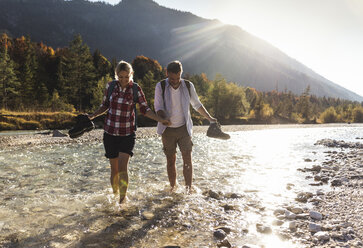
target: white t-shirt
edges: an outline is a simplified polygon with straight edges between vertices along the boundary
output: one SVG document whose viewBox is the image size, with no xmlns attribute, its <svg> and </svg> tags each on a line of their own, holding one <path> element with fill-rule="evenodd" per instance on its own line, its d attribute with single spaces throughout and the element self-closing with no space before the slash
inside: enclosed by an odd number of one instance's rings
<svg viewBox="0 0 363 248">
<path fill-rule="evenodd" d="M 171 99 L 171 112 L 170 119 L 171 123 L 170 127 L 171 127 L 175 128 L 183 126 L 185 123 L 185 118 L 183 112 L 181 100 L 181 93 L 180 86 L 176 89 L 175 89 L 172 87 L 170 87 Z"/>
</svg>

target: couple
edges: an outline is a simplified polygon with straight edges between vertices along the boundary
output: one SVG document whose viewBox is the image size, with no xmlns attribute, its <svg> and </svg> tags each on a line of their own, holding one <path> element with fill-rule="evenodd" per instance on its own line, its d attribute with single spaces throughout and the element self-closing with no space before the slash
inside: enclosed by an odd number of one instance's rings
<svg viewBox="0 0 363 248">
<path fill-rule="evenodd" d="M 192 130 L 192 123 L 190 111 L 190 104 L 203 116 L 211 122 L 218 121 L 210 115 L 199 100 L 193 84 L 181 78 L 183 70 L 182 65 L 179 61 L 173 61 L 167 67 L 167 79 L 160 82 L 156 85 L 155 94 L 155 107 L 156 115 L 148 106 L 143 91 L 139 86 L 133 88 L 133 70 L 131 65 L 124 61 L 120 61 L 115 69 L 115 77 L 117 81 L 110 95 L 108 91 L 111 82 L 107 84 L 104 94 L 103 101 L 99 108 L 92 114 L 88 116 L 91 120 L 107 111 L 104 126 L 104 134 L 103 141 L 106 153 L 105 156 L 109 159 L 111 167 L 111 183 L 114 194 L 119 192 L 120 200 L 120 204 L 125 200 L 129 181 L 128 176 L 128 163 L 131 156 L 133 156 L 133 150 L 135 142 L 135 132 L 136 128 L 135 121 L 134 105 L 136 104 L 133 99 L 133 89 L 137 89 L 137 101 L 141 113 L 147 117 L 152 119 L 158 121 L 157 130 L 158 134 L 162 136 L 163 149 L 167 159 L 167 171 L 172 191 L 176 183 L 176 147 L 178 146 L 182 154 L 183 162 L 183 171 L 187 192 L 191 191 L 192 181 L 192 175 L 193 171 L 191 153 L 193 144 L 191 140 Z"/>
</svg>

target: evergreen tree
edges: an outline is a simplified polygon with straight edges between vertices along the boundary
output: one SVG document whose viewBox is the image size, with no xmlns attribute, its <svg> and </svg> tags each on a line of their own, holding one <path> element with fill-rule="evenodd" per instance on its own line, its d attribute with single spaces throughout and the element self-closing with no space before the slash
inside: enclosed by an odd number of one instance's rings
<svg viewBox="0 0 363 248">
<path fill-rule="evenodd" d="M 77 110 L 82 111 L 88 110 L 92 108 L 91 104 L 96 96 L 95 90 L 93 89 L 97 88 L 96 71 L 93 63 L 93 59 L 88 46 L 84 44 L 80 35 L 76 35 L 74 39 L 71 42 L 68 50 L 62 57 L 58 72 L 61 88 L 62 95 L 67 99 L 67 101 L 75 106 Z"/>
<path fill-rule="evenodd" d="M 111 71 L 112 67 L 111 63 L 104 57 L 98 49 L 96 49 L 93 55 L 93 62 L 96 70 L 97 80 L 99 80 L 107 76 L 110 76 Z M 113 76 L 113 73 L 112 74 Z"/>
<path fill-rule="evenodd" d="M 19 85 L 20 85 L 16 76 L 14 68 L 14 63 L 11 59 L 8 53 L 7 44 L 5 44 L 4 47 L 1 47 L 0 52 L 0 86 L 1 90 L 0 91 L 0 98 L 2 99 L 1 103 L 2 108 L 6 109 L 10 107 L 12 110 L 15 106 L 10 103 L 10 100 L 15 98 L 19 93 L 18 88 L 19 90 Z"/>
<path fill-rule="evenodd" d="M 140 86 L 141 86 L 148 104 L 151 108 L 153 108 L 154 102 L 154 96 L 155 88 L 157 81 L 158 80 L 154 79 L 154 73 L 153 75 L 152 71 L 148 71 L 144 77 L 140 82 L 139 80 Z"/>
</svg>

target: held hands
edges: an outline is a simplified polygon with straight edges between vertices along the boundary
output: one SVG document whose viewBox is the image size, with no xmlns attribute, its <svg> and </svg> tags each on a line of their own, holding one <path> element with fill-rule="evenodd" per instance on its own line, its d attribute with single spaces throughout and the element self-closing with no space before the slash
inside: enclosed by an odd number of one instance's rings
<svg viewBox="0 0 363 248">
<path fill-rule="evenodd" d="M 164 125 L 166 126 L 170 126 L 171 124 L 170 120 L 166 119 L 162 119 L 158 122 L 160 122 Z"/>
</svg>

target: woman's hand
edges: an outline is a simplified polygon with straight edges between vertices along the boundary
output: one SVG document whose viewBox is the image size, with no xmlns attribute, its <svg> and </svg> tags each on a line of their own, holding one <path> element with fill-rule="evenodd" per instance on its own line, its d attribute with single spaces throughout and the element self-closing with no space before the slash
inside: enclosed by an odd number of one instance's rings
<svg viewBox="0 0 363 248">
<path fill-rule="evenodd" d="M 170 120 L 166 119 L 161 119 L 161 121 L 160 121 L 163 125 L 168 126 L 172 125 L 171 124 Z"/>
</svg>

